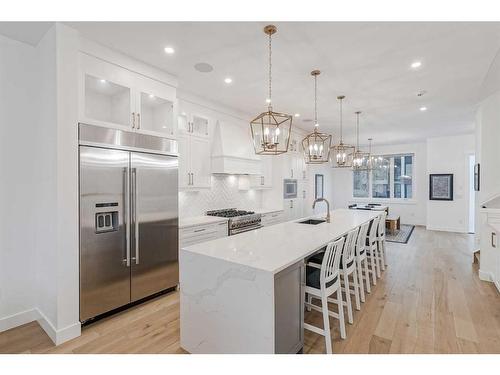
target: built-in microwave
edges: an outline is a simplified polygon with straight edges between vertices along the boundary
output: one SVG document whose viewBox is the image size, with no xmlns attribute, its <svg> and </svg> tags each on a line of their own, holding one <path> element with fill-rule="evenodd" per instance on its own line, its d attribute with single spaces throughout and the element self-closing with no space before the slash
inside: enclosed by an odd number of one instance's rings
<svg viewBox="0 0 500 375">
<path fill-rule="evenodd" d="M 290 199 L 297 198 L 297 179 L 284 179 L 284 190 L 283 188 L 284 194 L 284 199 Z"/>
</svg>

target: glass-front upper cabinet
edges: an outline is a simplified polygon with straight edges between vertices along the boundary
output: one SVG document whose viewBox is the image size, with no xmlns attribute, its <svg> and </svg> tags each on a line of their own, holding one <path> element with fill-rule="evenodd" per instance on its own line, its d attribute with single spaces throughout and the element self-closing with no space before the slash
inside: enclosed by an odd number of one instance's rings
<svg viewBox="0 0 500 375">
<path fill-rule="evenodd" d="M 111 123 L 128 127 L 130 126 L 131 116 L 131 89 L 122 85 L 113 82 L 105 79 L 86 74 L 85 77 L 85 117 L 106 123 Z"/>
<path fill-rule="evenodd" d="M 138 114 L 138 128 L 144 130 L 161 134 L 174 135 L 174 102 L 151 93 L 140 92 L 140 110 Z"/>
<path fill-rule="evenodd" d="M 80 58 L 81 78 L 80 82 L 79 117 L 80 122 L 144 133 L 154 135 L 172 137 L 176 132 L 175 120 L 176 116 L 176 89 L 172 86 L 113 64 L 81 53 Z"/>
<path fill-rule="evenodd" d="M 209 115 L 202 113 L 202 110 L 196 106 L 188 103 L 183 102 L 179 105 L 180 109 L 177 119 L 177 127 L 179 132 L 194 135 L 201 137 L 209 137 L 211 119 Z"/>
</svg>

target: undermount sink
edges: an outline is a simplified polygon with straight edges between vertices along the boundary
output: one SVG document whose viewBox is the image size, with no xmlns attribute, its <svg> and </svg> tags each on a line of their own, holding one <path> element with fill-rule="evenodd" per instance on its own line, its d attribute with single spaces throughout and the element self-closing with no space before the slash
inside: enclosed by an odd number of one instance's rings
<svg viewBox="0 0 500 375">
<path fill-rule="evenodd" d="M 304 221 L 302 221 L 298 223 L 305 224 L 316 225 L 322 223 L 326 221 L 327 220 L 313 219 L 309 219 Z"/>
</svg>

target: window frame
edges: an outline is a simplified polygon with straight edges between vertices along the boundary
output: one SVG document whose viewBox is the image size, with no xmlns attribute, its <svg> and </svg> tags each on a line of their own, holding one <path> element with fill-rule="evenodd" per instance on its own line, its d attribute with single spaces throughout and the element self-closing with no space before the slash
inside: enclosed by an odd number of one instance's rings
<svg viewBox="0 0 500 375">
<path fill-rule="evenodd" d="M 370 202 L 379 201 L 389 203 L 405 203 L 412 204 L 416 203 L 416 192 L 417 194 L 416 185 L 416 156 L 414 152 L 409 152 L 407 153 L 381 154 L 373 155 L 375 157 L 387 158 L 390 160 L 389 169 L 389 189 L 390 195 L 388 198 L 380 197 L 373 197 L 373 171 L 368 171 L 368 197 L 358 197 L 354 196 L 354 172 L 353 174 L 353 178 L 351 182 L 352 186 L 352 199 L 359 202 Z M 394 187 L 395 183 L 394 176 L 394 161 L 396 157 L 401 157 L 405 156 L 412 156 L 412 198 L 398 198 L 394 196 Z"/>
</svg>

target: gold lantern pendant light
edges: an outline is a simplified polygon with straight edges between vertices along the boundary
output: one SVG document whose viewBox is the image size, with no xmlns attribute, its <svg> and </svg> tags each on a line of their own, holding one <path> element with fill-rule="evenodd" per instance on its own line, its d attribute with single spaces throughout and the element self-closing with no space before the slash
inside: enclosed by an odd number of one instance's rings
<svg viewBox="0 0 500 375">
<path fill-rule="evenodd" d="M 342 132 L 342 103 L 345 96 L 341 95 L 336 98 L 339 100 L 340 106 L 340 139 L 339 144 L 332 146 L 330 155 L 331 159 L 332 167 L 337 168 L 351 168 L 352 164 L 353 154 L 355 150 L 355 146 L 348 145 L 343 143 Z"/>
<path fill-rule="evenodd" d="M 272 35 L 277 32 L 277 28 L 273 25 L 269 25 L 264 28 L 264 33 L 268 35 L 269 39 L 268 47 L 269 51 L 269 83 L 268 88 L 269 94 L 267 100 L 268 106 L 268 110 L 260 114 L 250 122 L 251 130 L 255 153 L 261 155 L 276 155 L 284 153 L 288 151 L 292 122 L 292 115 L 282 113 L 274 112 L 272 108 Z"/>
<path fill-rule="evenodd" d="M 315 119 L 314 131 L 302 140 L 302 145 L 304 153 L 305 162 L 308 164 L 319 164 L 328 162 L 332 136 L 318 131 L 319 125 L 317 117 L 317 78 L 320 73 L 320 70 L 314 70 L 310 73 L 314 78 L 314 97 L 315 105 L 314 109 Z"/>
<path fill-rule="evenodd" d="M 361 151 L 359 147 L 359 116 L 362 112 L 360 111 L 355 112 L 356 116 L 356 148 L 353 154 L 352 166 L 353 170 L 369 170 L 370 160 L 370 153 L 368 152 Z"/>
</svg>

